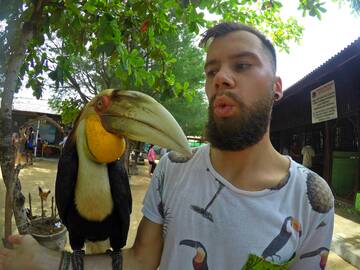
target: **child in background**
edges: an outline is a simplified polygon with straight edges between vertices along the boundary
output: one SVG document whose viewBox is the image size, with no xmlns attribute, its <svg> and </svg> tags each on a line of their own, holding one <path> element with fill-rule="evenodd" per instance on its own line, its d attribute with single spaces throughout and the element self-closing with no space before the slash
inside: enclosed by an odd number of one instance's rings
<svg viewBox="0 0 360 270">
<path fill-rule="evenodd" d="M 155 169 L 156 165 L 155 161 L 156 159 L 156 154 L 154 149 L 154 145 L 152 143 L 148 152 L 148 161 L 151 167 L 150 168 L 150 175 L 152 175 Z"/>
</svg>

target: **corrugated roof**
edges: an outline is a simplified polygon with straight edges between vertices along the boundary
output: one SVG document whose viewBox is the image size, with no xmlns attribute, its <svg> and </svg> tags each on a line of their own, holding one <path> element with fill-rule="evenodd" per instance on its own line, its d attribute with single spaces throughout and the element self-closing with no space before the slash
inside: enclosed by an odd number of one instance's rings
<svg viewBox="0 0 360 270">
<path fill-rule="evenodd" d="M 330 73 L 337 68 L 343 64 L 356 57 L 360 57 L 360 37 L 359 37 L 346 47 L 315 69 L 309 73 L 301 79 L 294 84 L 287 88 L 284 92 L 284 97 L 289 95 L 293 95 L 295 91 L 296 92 L 308 86 L 308 84 L 311 84 L 314 79 L 320 76 L 322 77 Z"/>
<path fill-rule="evenodd" d="M 50 107 L 48 104 L 48 100 L 46 99 L 39 99 L 39 100 L 34 97 L 16 97 L 15 95 L 13 102 L 13 110 L 31 112 L 42 113 L 58 115 L 60 114 L 58 113 L 52 109 Z M 1 98 L 0 100 L 0 107 L 1 105 Z"/>
</svg>

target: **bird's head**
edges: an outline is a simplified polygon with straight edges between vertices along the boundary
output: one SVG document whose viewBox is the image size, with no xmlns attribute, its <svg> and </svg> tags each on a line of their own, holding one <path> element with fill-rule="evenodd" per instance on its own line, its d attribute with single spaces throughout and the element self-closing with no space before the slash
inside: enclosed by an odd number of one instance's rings
<svg viewBox="0 0 360 270">
<path fill-rule="evenodd" d="M 185 155 L 190 155 L 191 151 L 189 147 L 184 133 L 174 118 L 163 106 L 150 96 L 136 91 L 122 91 L 114 89 L 108 89 L 103 91 L 96 96 L 86 105 L 78 119 L 75 134 L 77 141 L 82 138 L 83 149 L 92 160 L 101 163 L 108 163 L 117 159 L 124 153 L 126 146 L 125 137 L 133 140 L 145 142 L 158 145 L 181 153 Z"/>
<path fill-rule="evenodd" d="M 291 224 L 295 231 L 297 231 L 299 233 L 299 237 L 301 237 L 302 233 L 301 225 L 299 221 L 294 218 L 291 219 Z"/>
<path fill-rule="evenodd" d="M 39 186 L 38 185 L 39 195 L 41 199 L 41 201 L 46 201 L 48 197 L 51 192 L 49 189 L 45 189 Z"/>
<path fill-rule="evenodd" d="M 194 262 L 198 263 L 202 263 L 205 261 L 206 261 L 207 256 L 207 252 L 204 246 L 200 242 L 188 239 L 186 239 L 181 241 L 180 241 L 179 245 L 183 245 L 195 248 L 196 250 L 196 254 L 194 258 L 193 257 Z"/>
<path fill-rule="evenodd" d="M 325 269 L 327 263 L 329 252 L 329 250 L 325 248 L 322 251 L 321 249 L 320 256 L 321 260 L 320 261 L 320 268 L 323 270 Z"/>
</svg>

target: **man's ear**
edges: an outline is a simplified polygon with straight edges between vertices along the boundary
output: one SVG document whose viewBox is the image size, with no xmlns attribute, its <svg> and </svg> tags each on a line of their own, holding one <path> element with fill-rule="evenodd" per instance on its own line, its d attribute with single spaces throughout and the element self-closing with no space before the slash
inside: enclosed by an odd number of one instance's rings
<svg viewBox="0 0 360 270">
<path fill-rule="evenodd" d="M 282 81 L 280 77 L 276 76 L 275 79 L 273 86 L 274 100 L 275 101 L 277 101 L 281 99 L 283 95 L 282 86 Z"/>
</svg>

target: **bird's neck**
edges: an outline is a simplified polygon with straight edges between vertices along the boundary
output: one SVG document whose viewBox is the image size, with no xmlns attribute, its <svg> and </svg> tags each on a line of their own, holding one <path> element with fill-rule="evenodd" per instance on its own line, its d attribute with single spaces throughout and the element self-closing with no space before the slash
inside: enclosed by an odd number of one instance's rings
<svg viewBox="0 0 360 270">
<path fill-rule="evenodd" d="M 101 164 L 94 161 L 89 158 L 89 151 L 87 147 L 85 132 L 85 122 L 81 121 L 77 129 L 76 138 L 76 144 L 79 162 L 77 179 L 75 193 L 75 204 L 80 215 L 89 220 L 94 221 L 101 221 L 107 217 L 113 211 L 113 203 L 111 193 L 107 164 Z"/>
</svg>

